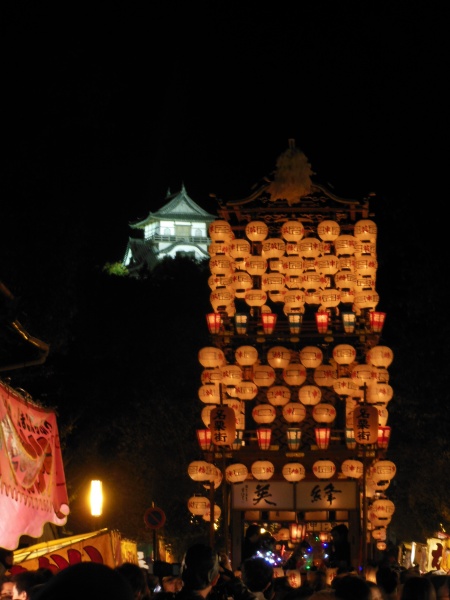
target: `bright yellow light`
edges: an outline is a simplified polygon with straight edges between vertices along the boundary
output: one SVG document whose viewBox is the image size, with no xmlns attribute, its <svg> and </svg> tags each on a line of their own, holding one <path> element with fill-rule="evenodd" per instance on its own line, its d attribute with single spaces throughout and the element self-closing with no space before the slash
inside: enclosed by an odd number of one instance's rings
<svg viewBox="0 0 450 600">
<path fill-rule="evenodd" d="M 102 481 L 98 480 L 91 480 L 90 496 L 90 500 L 91 516 L 101 516 L 102 512 L 103 499 L 102 486 Z"/>
</svg>

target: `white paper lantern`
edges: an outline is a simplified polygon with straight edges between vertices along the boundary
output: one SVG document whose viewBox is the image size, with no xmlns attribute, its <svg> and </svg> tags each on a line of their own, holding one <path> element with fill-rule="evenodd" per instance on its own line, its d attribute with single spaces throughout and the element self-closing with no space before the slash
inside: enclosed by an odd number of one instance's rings
<svg viewBox="0 0 450 600">
<path fill-rule="evenodd" d="M 306 408 L 301 403 L 297 402 L 291 402 L 283 406 L 282 410 L 283 418 L 289 423 L 298 423 L 304 420 L 306 416 Z"/>
<path fill-rule="evenodd" d="M 275 370 L 269 365 L 264 365 L 256 364 L 253 368 L 253 382 L 259 387 L 270 387 L 275 382 L 276 376 Z"/>
<path fill-rule="evenodd" d="M 306 472 L 305 467 L 301 463 L 295 462 L 297 463 L 288 463 L 283 466 L 282 470 L 282 474 L 285 479 L 290 482 L 296 482 L 300 481 L 305 478 Z"/>
<path fill-rule="evenodd" d="M 335 407 L 331 404 L 327 403 L 319 403 L 313 407 L 312 415 L 314 420 L 318 423 L 327 423 L 327 424 L 331 423 L 335 420 L 336 416 L 336 411 Z"/>
<path fill-rule="evenodd" d="M 255 422 L 259 424 L 266 424 L 271 423 L 275 420 L 276 416 L 276 411 L 275 407 L 270 404 L 259 404 L 253 408 L 252 412 L 252 416 Z"/>
<path fill-rule="evenodd" d="M 300 350 L 299 355 L 300 360 L 303 365 L 307 368 L 311 368 L 315 369 L 322 363 L 323 359 L 323 354 L 322 350 L 318 347 L 314 346 L 305 346 Z"/>
<path fill-rule="evenodd" d="M 272 368 L 277 368 L 282 369 L 286 368 L 289 364 L 291 359 L 291 350 L 286 348 L 282 346 L 275 346 L 268 350 L 267 357 L 267 361 Z"/>
<path fill-rule="evenodd" d="M 248 470 L 245 464 L 239 463 L 234 463 L 226 467 L 225 474 L 226 480 L 230 483 L 238 483 L 243 482 L 247 478 L 248 474 Z"/>
<path fill-rule="evenodd" d="M 199 351 L 198 356 L 199 361 L 202 366 L 206 368 L 211 368 L 220 367 L 225 364 L 225 357 L 223 351 L 218 348 L 214 347 L 204 347 Z"/>
<path fill-rule="evenodd" d="M 210 505 L 208 498 L 204 496 L 195 495 L 188 499 L 188 508 L 190 512 L 194 515 L 198 516 L 202 516 Z"/>
<path fill-rule="evenodd" d="M 205 461 L 198 460 L 200 461 L 192 461 L 188 466 L 188 473 L 189 477 L 195 481 L 211 481 L 213 476 L 213 465 Z"/>
<path fill-rule="evenodd" d="M 301 403 L 307 406 L 311 405 L 312 406 L 319 404 L 322 396 L 322 392 L 318 386 L 310 385 L 304 385 L 299 388 L 298 393 L 298 398 Z"/>
<path fill-rule="evenodd" d="M 320 479 L 330 479 L 335 475 L 336 471 L 336 466 L 332 461 L 328 460 L 319 460 L 314 462 L 312 470 L 315 476 Z"/>
<path fill-rule="evenodd" d="M 271 479 L 274 474 L 275 470 L 274 464 L 266 460 L 261 461 L 255 461 L 251 466 L 251 472 L 254 478 L 260 480 L 267 480 Z"/>
</svg>

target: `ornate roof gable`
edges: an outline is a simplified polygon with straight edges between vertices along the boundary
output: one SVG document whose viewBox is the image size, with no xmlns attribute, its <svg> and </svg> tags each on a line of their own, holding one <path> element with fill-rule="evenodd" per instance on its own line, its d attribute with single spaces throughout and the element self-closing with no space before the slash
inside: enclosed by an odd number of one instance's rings
<svg viewBox="0 0 450 600">
<path fill-rule="evenodd" d="M 181 190 L 175 194 L 168 193 L 166 200 L 170 200 L 156 212 L 149 212 L 147 218 L 131 225 L 132 228 L 142 228 L 153 222 L 163 220 L 174 220 L 208 222 L 213 221 L 218 217 L 207 212 L 194 202 L 187 193 L 183 183 Z"/>
</svg>

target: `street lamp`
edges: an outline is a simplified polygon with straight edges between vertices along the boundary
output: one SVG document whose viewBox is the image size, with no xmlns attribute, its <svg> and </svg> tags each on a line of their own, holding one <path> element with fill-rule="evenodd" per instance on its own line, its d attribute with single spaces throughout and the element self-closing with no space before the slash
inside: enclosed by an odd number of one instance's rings
<svg viewBox="0 0 450 600">
<path fill-rule="evenodd" d="M 91 480 L 90 487 L 90 493 L 89 497 L 90 505 L 90 512 L 93 519 L 93 524 L 97 523 L 102 514 L 103 508 L 103 496 L 102 481 L 98 480 Z M 96 527 L 93 528 L 96 529 Z"/>
</svg>

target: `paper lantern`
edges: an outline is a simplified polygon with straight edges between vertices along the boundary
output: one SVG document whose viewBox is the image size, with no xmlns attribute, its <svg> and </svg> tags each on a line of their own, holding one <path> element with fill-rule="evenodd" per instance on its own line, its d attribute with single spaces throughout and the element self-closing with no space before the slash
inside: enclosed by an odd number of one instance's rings
<svg viewBox="0 0 450 600">
<path fill-rule="evenodd" d="M 333 358 L 337 364 L 342 365 L 350 365 L 355 361 L 356 357 L 356 351 L 354 347 L 348 344 L 337 344 L 333 349 L 332 354 Z"/>
<path fill-rule="evenodd" d="M 297 402 L 291 402 L 283 406 L 282 410 L 283 418 L 289 423 L 299 423 L 305 419 L 306 415 L 306 408 L 301 403 Z"/>
<path fill-rule="evenodd" d="M 385 541 L 387 536 L 387 531 L 385 527 L 380 527 L 382 528 L 375 529 L 372 531 L 372 535 L 373 539 L 383 541 Z"/>
<path fill-rule="evenodd" d="M 252 346 L 248 345 L 243 345 L 245 346 L 240 346 L 236 349 L 235 354 L 235 358 L 237 363 L 241 366 L 251 366 L 255 364 L 258 358 L 258 352 L 256 348 Z"/>
<path fill-rule="evenodd" d="M 384 541 L 378 541 L 376 545 L 376 547 L 379 551 L 383 551 L 386 550 L 387 546 L 386 542 Z"/>
<path fill-rule="evenodd" d="M 220 367 L 225 364 L 225 357 L 223 351 L 218 348 L 214 347 L 204 347 L 199 351 L 198 356 L 199 361 L 202 366 L 206 368 L 211 368 Z"/>
<path fill-rule="evenodd" d="M 327 449 L 329 445 L 331 430 L 329 427 L 316 427 L 314 430 L 317 447 L 320 449 Z"/>
<path fill-rule="evenodd" d="M 282 375 L 284 380 L 288 385 L 295 386 L 299 386 L 305 382 L 307 375 L 306 369 L 303 364 L 299 363 L 290 363 L 283 371 Z"/>
<path fill-rule="evenodd" d="M 221 509 L 218 505 L 214 504 L 213 509 L 213 517 L 214 521 L 216 521 L 220 518 L 221 514 Z M 209 504 L 206 511 L 204 512 L 202 516 L 203 520 L 210 522 L 211 518 L 210 502 Z"/>
<path fill-rule="evenodd" d="M 320 479 L 330 479 L 335 475 L 336 471 L 336 466 L 332 461 L 328 460 L 319 460 L 314 462 L 312 470 L 315 476 Z"/>
<path fill-rule="evenodd" d="M 270 387 L 275 382 L 276 376 L 275 370 L 269 365 L 262 365 L 258 364 L 253 366 L 253 374 L 252 378 L 254 383 L 259 387 Z"/>
<path fill-rule="evenodd" d="M 195 481 L 210 481 L 213 476 L 213 465 L 205 461 L 192 461 L 188 466 L 188 473 L 189 477 Z"/>
<path fill-rule="evenodd" d="M 355 250 L 356 239 L 354 236 L 350 235 L 343 234 L 338 236 L 334 239 L 334 245 L 337 256 L 346 255 L 353 255 Z"/>
<path fill-rule="evenodd" d="M 201 412 L 201 417 L 203 422 L 205 426 L 209 428 L 211 419 L 210 416 L 212 410 L 214 409 L 215 405 L 210 404 L 204 407 Z"/>
<path fill-rule="evenodd" d="M 287 570 L 286 573 L 286 577 L 288 585 L 292 588 L 299 588 L 301 585 L 301 575 L 299 570 Z"/>
<path fill-rule="evenodd" d="M 232 258 L 239 259 L 245 259 L 250 255 L 251 251 L 251 246 L 249 241 L 245 239 L 234 239 L 228 244 L 229 250 L 229 254 Z"/>
<path fill-rule="evenodd" d="M 289 364 L 291 359 L 291 350 L 286 348 L 282 346 L 275 346 L 270 348 L 267 354 L 267 361 L 272 368 L 277 368 L 282 369 L 286 368 Z"/>
<path fill-rule="evenodd" d="M 324 423 L 328 424 L 333 422 L 336 417 L 336 411 L 335 407 L 331 404 L 325 403 L 319 403 L 313 407 L 312 415 L 314 420 L 318 423 Z"/>
<path fill-rule="evenodd" d="M 267 399 L 270 404 L 274 406 L 284 406 L 290 401 L 291 397 L 291 390 L 286 386 L 280 386 L 272 386 L 268 389 L 266 393 Z"/>
<path fill-rule="evenodd" d="M 342 473 L 347 477 L 358 479 L 363 476 L 364 467 L 363 463 L 358 460 L 349 459 L 342 462 L 341 469 Z"/>
<path fill-rule="evenodd" d="M 248 470 L 245 464 L 239 463 L 234 463 L 226 467 L 225 474 L 226 480 L 230 483 L 238 483 L 243 482 L 247 478 L 248 474 Z"/>
<path fill-rule="evenodd" d="M 271 404 L 267 404 L 263 403 L 255 406 L 252 410 L 252 416 L 255 422 L 259 424 L 266 424 L 271 423 L 275 420 L 276 416 L 276 409 Z"/>
<path fill-rule="evenodd" d="M 319 387 L 312 385 L 304 385 L 298 389 L 298 398 L 303 405 L 310 406 L 314 406 L 316 405 L 321 401 L 322 393 Z"/>
<path fill-rule="evenodd" d="M 201 376 L 201 380 L 202 384 L 212 383 L 217 385 L 221 383 L 222 379 L 222 375 L 221 371 L 219 367 L 215 368 L 207 368 L 202 370 Z"/>
<path fill-rule="evenodd" d="M 199 495 L 195 495 L 188 499 L 188 508 L 190 512 L 194 515 L 198 516 L 202 516 L 210 505 L 208 498 Z"/>
<path fill-rule="evenodd" d="M 301 438 L 301 429 L 297 428 L 288 428 L 286 432 L 287 440 L 288 447 L 290 451 L 295 451 L 300 448 Z"/>
<path fill-rule="evenodd" d="M 230 446 L 236 438 L 236 419 L 234 410 L 227 406 L 220 406 L 215 408 L 211 411 L 210 420 L 210 427 L 212 435 L 212 441 L 214 445 L 221 446 Z"/>
<path fill-rule="evenodd" d="M 264 221 L 252 221 L 246 224 L 245 233 L 248 239 L 252 241 L 263 241 L 267 237 L 269 229 L 267 225 Z"/>
<path fill-rule="evenodd" d="M 260 480 L 267 480 L 271 479 L 274 474 L 275 470 L 274 464 L 269 461 L 264 460 L 260 461 L 255 461 L 251 466 L 251 472 L 254 478 Z"/>
<path fill-rule="evenodd" d="M 256 429 L 258 445 L 261 450 L 269 450 L 271 441 L 272 434 L 272 430 L 269 428 L 261 428 L 261 427 Z"/>
<path fill-rule="evenodd" d="M 203 403 L 208 404 L 220 404 L 220 399 L 221 395 L 220 392 L 220 388 L 218 385 L 211 383 L 207 383 L 199 388 L 198 393 L 199 398 Z"/>
<path fill-rule="evenodd" d="M 377 238 L 377 226 L 375 222 L 371 220 L 367 219 L 363 219 L 356 222 L 354 226 L 354 236 L 359 240 L 367 240 L 373 242 L 375 242 Z"/>
<path fill-rule="evenodd" d="M 370 507 L 371 511 L 377 515 L 377 517 L 386 518 L 392 517 L 395 511 L 395 507 L 394 503 L 390 500 L 386 499 L 378 499 L 373 502 Z"/>
<path fill-rule="evenodd" d="M 334 381 L 337 377 L 337 371 L 335 367 L 331 365 L 322 364 L 315 368 L 313 377 L 315 384 L 321 387 L 328 387 L 332 386 Z"/>
<path fill-rule="evenodd" d="M 317 227 L 317 233 L 320 238 L 325 241 L 333 241 L 339 236 L 340 232 L 340 224 L 333 220 L 322 220 Z"/>
<path fill-rule="evenodd" d="M 230 241 L 234 238 L 234 234 L 231 227 L 230 223 L 224 220 L 215 220 L 209 224 L 208 230 L 210 239 L 213 241 Z"/>
<path fill-rule="evenodd" d="M 395 464 L 391 461 L 385 460 L 380 460 L 375 462 L 372 466 L 371 471 L 371 477 L 377 481 L 389 481 L 395 476 L 396 472 L 396 468 Z"/>
<path fill-rule="evenodd" d="M 300 350 L 299 354 L 300 362 L 307 368 L 311 368 L 315 369 L 322 363 L 323 359 L 323 354 L 322 350 L 318 347 L 314 346 L 306 346 Z"/>
<path fill-rule="evenodd" d="M 296 461 L 295 463 L 288 463 L 283 466 L 282 470 L 282 474 L 285 479 L 290 482 L 296 482 L 300 481 L 305 478 L 306 472 L 305 467 Z"/>
<path fill-rule="evenodd" d="M 258 386 L 252 381 L 244 380 L 237 384 L 235 388 L 236 392 L 236 395 L 240 400 L 247 401 L 254 399 L 258 393 Z"/>
<path fill-rule="evenodd" d="M 210 486 L 212 482 L 213 484 L 214 489 L 217 489 L 221 484 L 223 479 L 223 475 L 220 469 L 213 465 L 213 470 L 212 468 L 213 474 L 212 479 L 209 484 L 203 486 L 207 489 L 210 489 Z"/>
<path fill-rule="evenodd" d="M 282 224 L 281 231 L 281 235 L 285 240 L 290 241 L 297 242 L 301 240 L 304 234 L 304 226 L 300 221 L 296 221 L 290 220 Z"/>
<path fill-rule="evenodd" d="M 279 258 L 283 256 L 285 252 L 285 241 L 280 238 L 267 238 L 261 242 L 261 256 L 267 259 L 274 258 Z"/>
<path fill-rule="evenodd" d="M 376 444 L 378 437 L 378 411 L 373 405 L 365 405 L 363 404 L 356 407 L 353 413 L 353 420 L 356 442 L 363 445 L 372 444 Z"/>
<path fill-rule="evenodd" d="M 229 386 L 236 385 L 242 381 L 242 368 L 238 365 L 228 365 L 230 364 L 222 366 L 220 369 L 222 374 L 222 384 Z"/>
<path fill-rule="evenodd" d="M 366 400 L 368 403 L 375 404 L 381 403 L 386 404 L 392 399 L 393 395 L 393 388 L 387 383 L 378 383 L 373 385 L 372 385 L 367 389 L 366 396 Z"/>
</svg>

